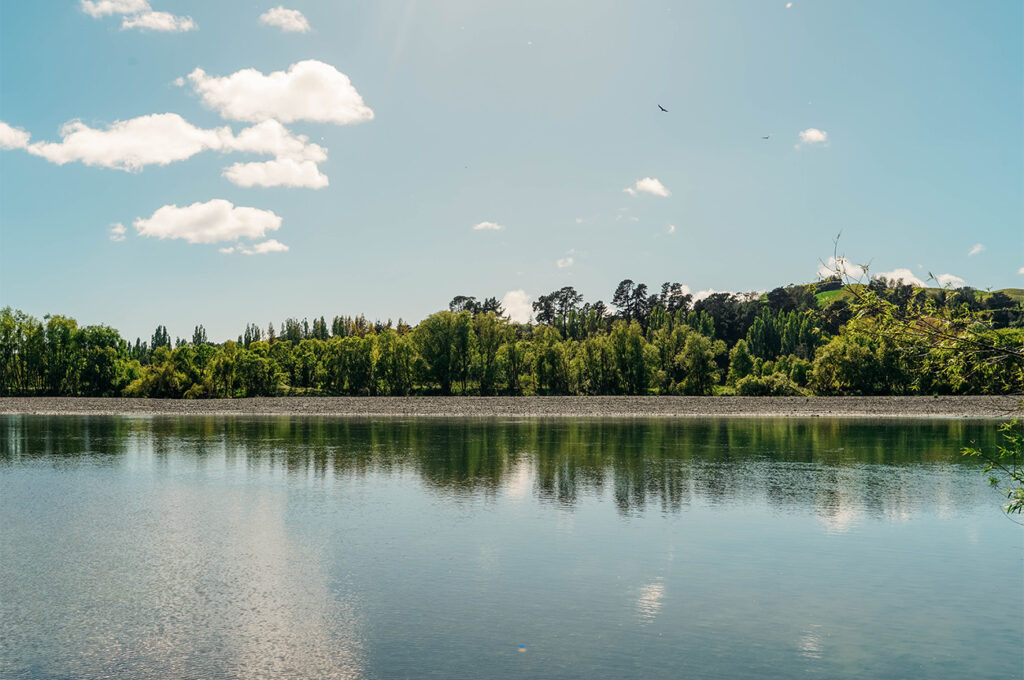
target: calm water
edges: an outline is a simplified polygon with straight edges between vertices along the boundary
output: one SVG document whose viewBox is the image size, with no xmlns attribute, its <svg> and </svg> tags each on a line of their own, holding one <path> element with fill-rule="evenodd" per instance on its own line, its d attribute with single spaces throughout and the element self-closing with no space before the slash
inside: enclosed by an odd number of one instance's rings
<svg viewBox="0 0 1024 680">
<path fill-rule="evenodd" d="M 961 421 L 882 422 L 815 420 L 603 421 L 366 421 L 335 419 L 232 419 L 0 417 L 0 677 L 7 678 L 969 678 L 1016 678 L 1022 674 L 1022 530 L 1003 516 L 979 466 L 964 461 L 957 451 L 966 440 L 995 441 L 992 424 Z"/>
</svg>

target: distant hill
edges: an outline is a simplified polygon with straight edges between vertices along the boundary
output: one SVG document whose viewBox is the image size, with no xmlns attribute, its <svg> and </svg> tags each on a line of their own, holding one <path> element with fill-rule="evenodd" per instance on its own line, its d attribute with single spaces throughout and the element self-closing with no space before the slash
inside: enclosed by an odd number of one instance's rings
<svg viewBox="0 0 1024 680">
<path fill-rule="evenodd" d="M 820 292 L 816 294 L 819 306 L 823 307 L 836 300 L 843 299 L 848 300 L 853 297 L 853 293 L 850 289 L 861 284 L 850 284 L 839 289 Z M 1003 293 L 1012 299 L 1015 303 L 1020 304 L 1024 303 L 1024 289 L 1018 288 L 1008 288 L 993 291 L 975 290 L 975 294 L 979 300 L 984 301 L 992 295 L 999 292 Z M 949 293 L 949 289 L 934 287 L 927 287 L 923 289 L 929 295 L 934 296 L 945 290 Z"/>
</svg>

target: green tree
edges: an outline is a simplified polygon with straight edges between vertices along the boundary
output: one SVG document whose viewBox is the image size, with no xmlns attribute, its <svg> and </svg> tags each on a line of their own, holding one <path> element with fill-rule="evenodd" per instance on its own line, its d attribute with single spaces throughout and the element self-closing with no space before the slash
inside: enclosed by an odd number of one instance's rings
<svg viewBox="0 0 1024 680">
<path fill-rule="evenodd" d="M 727 378 L 727 383 L 731 385 L 736 385 L 737 381 L 750 375 L 753 369 L 753 360 L 749 351 L 746 340 L 739 340 L 729 353 L 729 368 Z"/>
<path fill-rule="evenodd" d="M 725 344 L 721 341 L 714 341 L 700 334 L 690 334 L 687 338 L 683 351 L 677 356 L 676 362 L 684 373 L 683 390 L 686 394 L 695 395 L 706 395 L 710 394 L 719 377 L 719 371 L 716 359 L 718 355 L 725 352 Z"/>
</svg>

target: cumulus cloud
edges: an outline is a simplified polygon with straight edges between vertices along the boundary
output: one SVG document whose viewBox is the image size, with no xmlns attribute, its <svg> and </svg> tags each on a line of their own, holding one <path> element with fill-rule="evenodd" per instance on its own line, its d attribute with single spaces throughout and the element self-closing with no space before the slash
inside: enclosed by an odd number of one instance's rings
<svg viewBox="0 0 1024 680">
<path fill-rule="evenodd" d="M 658 179 L 650 177 L 646 177 L 639 180 L 631 187 L 627 187 L 624 191 L 629 194 L 635 196 L 641 193 L 646 193 L 657 196 L 664 197 L 670 196 L 670 192 Z"/>
<path fill-rule="evenodd" d="M 865 271 L 863 267 L 852 263 L 846 258 L 842 256 L 838 258 L 834 257 L 829 257 L 827 261 L 818 265 L 816 274 L 820 278 L 828 278 L 836 274 L 856 280 L 863 278 Z"/>
<path fill-rule="evenodd" d="M 227 127 L 206 130 L 192 125 L 176 113 L 150 115 L 113 123 L 105 129 L 95 129 L 77 120 L 63 125 L 60 142 L 39 142 L 31 144 L 27 133 L 0 122 L 0 148 L 20 148 L 60 165 L 75 161 L 90 165 L 136 172 L 148 165 L 163 165 L 187 159 L 206 150 L 257 154 L 274 156 L 275 160 L 266 162 L 236 163 L 223 171 L 223 176 L 241 186 L 283 186 L 320 188 L 328 185 L 328 178 L 320 172 L 317 163 L 327 160 L 326 149 L 310 142 L 307 136 L 293 134 L 276 120 L 267 120 L 244 129 L 237 136 Z"/>
<path fill-rule="evenodd" d="M 0 120 L 0 149 L 26 149 L 30 140 L 30 134 L 20 129 L 13 127 Z"/>
<path fill-rule="evenodd" d="M 699 291 L 693 294 L 693 303 L 707 298 L 714 294 L 725 292 L 726 291 L 719 291 L 712 288 Z"/>
<path fill-rule="evenodd" d="M 137 171 L 148 165 L 163 165 L 186 159 L 207 149 L 222 149 L 232 138 L 232 132 L 226 127 L 210 130 L 195 127 L 176 114 L 167 113 L 143 116 L 125 121 L 117 121 L 104 130 L 94 129 L 79 120 L 69 121 L 61 129 L 62 142 L 37 142 L 26 147 L 29 152 L 59 165 L 78 160 L 87 165 Z"/>
<path fill-rule="evenodd" d="M 109 231 L 109 237 L 111 241 L 118 242 L 125 240 L 126 228 L 122 223 L 111 223 Z"/>
<path fill-rule="evenodd" d="M 488 221 L 484 221 L 477 224 L 473 226 L 473 230 L 482 231 L 497 231 L 504 230 L 504 226 L 497 223 Z"/>
<path fill-rule="evenodd" d="M 282 219 L 271 211 L 235 205 L 225 199 L 214 199 L 204 203 L 197 202 L 188 206 L 166 205 L 155 211 L 150 218 L 137 218 L 133 224 L 140 235 L 162 239 L 183 239 L 190 243 L 212 243 L 237 240 L 243 238 L 254 239 L 264 237 L 268 231 L 275 231 L 280 228 Z"/>
<path fill-rule="evenodd" d="M 260 23 L 270 26 L 275 26 L 280 28 L 286 32 L 297 32 L 304 33 L 309 32 L 311 28 L 306 18 L 299 10 L 287 9 L 280 5 L 263 13 L 259 18 Z"/>
<path fill-rule="evenodd" d="M 122 20 L 122 30 L 136 28 L 164 32 L 181 32 L 193 30 L 198 27 L 191 17 L 180 17 L 164 11 L 153 11 L 147 0 L 81 0 L 80 6 L 85 13 L 95 18 L 116 14 L 125 15 Z"/>
<path fill-rule="evenodd" d="M 239 251 L 247 255 L 264 254 L 276 252 L 287 252 L 290 248 L 286 245 L 281 243 L 274 239 L 271 239 L 254 245 L 250 248 L 240 248 Z"/>
<path fill-rule="evenodd" d="M 891 271 L 874 274 L 872 278 L 877 279 L 883 278 L 890 282 L 898 282 L 919 287 L 925 287 L 926 285 L 923 281 L 913 274 L 912 270 L 905 268 L 898 268 Z"/>
<path fill-rule="evenodd" d="M 321 172 L 314 161 L 301 161 L 285 158 L 275 160 L 260 162 L 236 163 L 224 169 L 221 175 L 238 186 L 247 187 L 273 187 L 277 186 L 319 189 L 329 185 L 328 177 Z"/>
<path fill-rule="evenodd" d="M 303 120 L 344 125 L 372 120 L 375 113 L 367 106 L 347 76 L 328 64 L 315 60 L 306 60 L 294 64 L 286 71 L 276 71 L 266 75 L 255 69 L 244 69 L 224 77 L 211 76 L 199 67 L 188 75 L 188 80 L 204 105 L 219 112 L 226 119 L 256 122 L 272 119 L 287 122 Z"/>
<path fill-rule="evenodd" d="M 798 133 L 800 140 L 794 147 L 798 149 L 805 145 L 826 144 L 828 140 L 828 135 L 826 131 L 821 130 L 814 128 L 809 128 Z"/>
<path fill-rule="evenodd" d="M 309 143 L 308 136 L 293 134 L 279 122 L 275 120 L 267 120 L 244 129 L 236 136 L 226 141 L 229 150 L 271 155 L 281 158 L 319 162 L 325 161 L 327 157 L 326 151 L 318 145 Z"/>
<path fill-rule="evenodd" d="M 973 246 L 972 246 L 968 252 L 968 256 L 973 256 L 979 254 L 985 250 L 985 246 L 981 243 L 977 243 Z"/>
<path fill-rule="evenodd" d="M 531 297 L 522 289 L 507 291 L 502 299 L 502 305 L 508 318 L 515 323 L 528 323 L 532 314 Z"/>
<path fill-rule="evenodd" d="M 951 288 L 959 288 L 966 285 L 966 281 L 962 278 L 952 274 L 947 273 L 945 274 L 940 274 L 936 276 L 939 286 Z"/>
</svg>

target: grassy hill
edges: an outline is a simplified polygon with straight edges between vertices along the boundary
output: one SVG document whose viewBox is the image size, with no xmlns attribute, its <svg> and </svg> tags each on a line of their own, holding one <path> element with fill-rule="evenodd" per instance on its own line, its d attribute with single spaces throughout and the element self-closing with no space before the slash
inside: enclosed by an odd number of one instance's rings
<svg viewBox="0 0 1024 680">
<path fill-rule="evenodd" d="M 833 301 L 843 299 L 848 300 L 852 298 L 853 294 L 850 289 L 861 284 L 852 284 L 839 289 L 820 292 L 816 294 L 819 307 L 824 307 Z M 1002 292 L 1012 299 L 1015 303 L 1020 304 L 1024 303 L 1024 289 L 1018 288 L 1007 288 L 993 291 L 976 290 L 975 294 L 979 300 L 984 301 L 995 293 Z M 936 287 L 928 287 L 924 289 L 928 295 L 937 295 L 944 289 Z"/>
</svg>

